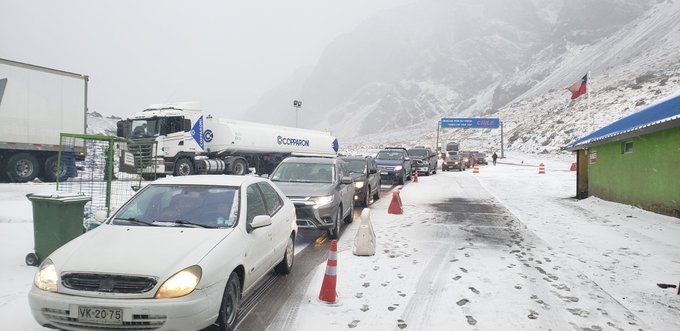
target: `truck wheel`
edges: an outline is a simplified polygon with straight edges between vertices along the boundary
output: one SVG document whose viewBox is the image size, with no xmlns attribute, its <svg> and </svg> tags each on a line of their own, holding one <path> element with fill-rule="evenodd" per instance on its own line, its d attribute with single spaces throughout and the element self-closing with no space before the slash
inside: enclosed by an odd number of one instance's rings
<svg viewBox="0 0 680 331">
<path fill-rule="evenodd" d="M 248 168 L 246 163 L 245 160 L 241 159 L 235 159 L 231 167 L 232 169 L 231 173 L 234 175 L 246 175 L 248 172 Z"/>
<path fill-rule="evenodd" d="M 9 158 L 7 165 L 7 174 L 12 182 L 26 182 L 30 181 L 34 179 L 38 176 L 39 172 L 39 164 L 37 158 L 30 154 L 26 153 L 20 153 L 16 154 Z"/>
<path fill-rule="evenodd" d="M 176 176 L 186 176 L 194 174 L 192 162 L 189 159 L 185 158 L 180 158 L 175 165 L 174 174 Z"/>
<path fill-rule="evenodd" d="M 43 174 L 41 179 L 46 182 L 56 182 L 58 177 L 60 182 L 65 181 L 68 177 L 68 171 L 66 163 L 63 159 L 59 167 L 58 166 L 58 155 L 53 155 L 48 157 L 45 162 Z M 57 168 L 59 168 L 59 174 L 57 177 Z"/>
</svg>

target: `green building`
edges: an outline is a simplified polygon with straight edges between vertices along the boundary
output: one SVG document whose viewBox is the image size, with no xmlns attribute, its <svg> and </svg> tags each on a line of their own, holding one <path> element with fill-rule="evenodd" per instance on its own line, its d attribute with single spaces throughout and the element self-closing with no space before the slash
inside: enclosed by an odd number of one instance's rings
<svg viewBox="0 0 680 331">
<path fill-rule="evenodd" d="M 577 153 L 577 184 L 576 197 L 582 199 L 592 195 L 602 199 L 631 205 L 647 210 L 680 218 L 680 95 L 677 95 L 609 125 L 567 146 L 566 149 Z"/>
</svg>

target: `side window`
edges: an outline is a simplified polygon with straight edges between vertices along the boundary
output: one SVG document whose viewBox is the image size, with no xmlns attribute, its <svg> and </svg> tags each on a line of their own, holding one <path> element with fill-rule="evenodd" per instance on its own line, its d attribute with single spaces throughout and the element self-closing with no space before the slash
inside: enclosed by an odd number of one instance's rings
<svg viewBox="0 0 680 331">
<path fill-rule="evenodd" d="M 246 224 L 251 224 L 255 216 L 267 214 L 265 207 L 264 202 L 262 195 L 256 185 L 249 185 L 246 192 L 247 196 L 247 207 Z"/>
<path fill-rule="evenodd" d="M 258 185 L 263 194 L 265 203 L 268 211 L 268 215 L 272 216 L 282 208 L 283 203 L 279 195 L 271 185 L 265 182 L 260 182 Z"/>
</svg>

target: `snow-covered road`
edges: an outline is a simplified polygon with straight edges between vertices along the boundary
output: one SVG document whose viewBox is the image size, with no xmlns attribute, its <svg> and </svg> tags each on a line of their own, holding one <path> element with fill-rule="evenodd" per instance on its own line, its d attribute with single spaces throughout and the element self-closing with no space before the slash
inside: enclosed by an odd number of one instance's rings
<svg viewBox="0 0 680 331">
<path fill-rule="evenodd" d="M 420 178 L 419 182 L 406 185 L 400 193 L 404 206 L 404 215 L 390 215 L 385 213 L 390 199 L 379 200 L 372 208 L 372 221 L 378 237 L 378 251 L 374 257 L 357 257 L 352 254 L 353 236 L 359 224 L 348 227 L 339 243 L 338 268 L 339 304 L 327 305 L 316 300 L 324 273 L 324 266 L 319 267 L 305 297 L 299 301 L 286 303 L 296 314 L 285 308 L 268 330 L 310 330 L 323 325 L 334 331 L 355 328 L 361 330 L 440 330 L 479 329 L 483 330 L 578 329 L 666 330 L 680 327 L 679 297 L 674 292 L 656 287 L 656 282 L 680 281 L 680 262 L 671 258 L 680 245 L 667 242 L 667 231 L 680 235 L 680 224 L 678 220 L 595 199 L 578 202 L 572 199 L 575 175 L 568 171 L 569 163 L 547 163 L 547 175 L 538 175 L 538 164 L 516 162 L 516 165 L 503 164 L 481 167 L 480 174 L 450 172 Z M 639 232 L 659 232 L 659 240 Z M 651 251 L 661 255 L 650 259 Z"/>
<path fill-rule="evenodd" d="M 347 226 L 338 245 L 338 304 L 328 305 L 317 301 L 325 268 L 324 262 L 300 282 L 309 282 L 305 292 L 291 297 L 275 319 L 267 322 L 268 330 L 401 330 L 505 329 L 512 330 L 543 329 L 566 330 L 579 329 L 680 330 L 680 296 L 672 289 L 660 289 L 655 283 L 677 284 L 680 280 L 680 220 L 593 198 L 574 201 L 575 174 L 569 171 L 569 161 L 539 160 L 524 156 L 504 160 L 497 166 L 482 166 L 479 174 L 452 172 L 420 177 L 419 182 L 406 185 L 400 193 L 404 206 L 404 215 L 387 215 L 390 196 L 384 197 L 371 206 L 371 219 L 377 235 L 376 256 L 360 257 L 352 255 L 352 245 L 359 221 Z M 31 207 L 24 194 L 51 190 L 48 184 L 0 185 L 0 261 L 0 319 L 7 330 L 43 330 L 32 320 L 26 298 L 35 268 L 24 266 L 23 259 L 32 246 Z M 546 175 L 538 175 L 538 162 L 546 162 Z"/>
</svg>

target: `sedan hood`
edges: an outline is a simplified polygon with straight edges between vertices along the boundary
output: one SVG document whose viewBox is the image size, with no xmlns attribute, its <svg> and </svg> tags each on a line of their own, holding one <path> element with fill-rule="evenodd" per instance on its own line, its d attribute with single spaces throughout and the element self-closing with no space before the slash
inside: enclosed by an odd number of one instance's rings
<svg viewBox="0 0 680 331">
<path fill-rule="evenodd" d="M 235 229 L 212 229 L 177 227 L 131 226 L 124 226 L 103 224 L 97 228 L 77 238 L 63 246 L 52 254 L 51 258 L 60 272 L 103 272 L 115 274 L 128 274 L 154 276 L 165 278 L 186 267 L 197 264 L 221 241 L 229 235 Z"/>
<path fill-rule="evenodd" d="M 333 190 L 334 184 L 322 183 L 309 183 L 287 182 L 273 182 L 287 197 L 309 197 L 330 195 Z"/>
</svg>

